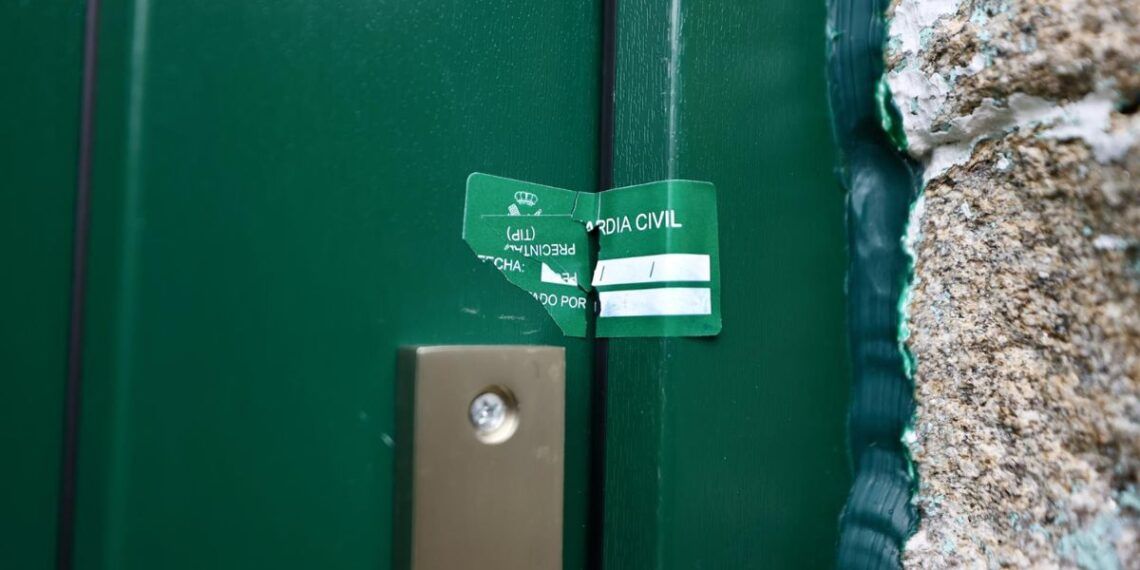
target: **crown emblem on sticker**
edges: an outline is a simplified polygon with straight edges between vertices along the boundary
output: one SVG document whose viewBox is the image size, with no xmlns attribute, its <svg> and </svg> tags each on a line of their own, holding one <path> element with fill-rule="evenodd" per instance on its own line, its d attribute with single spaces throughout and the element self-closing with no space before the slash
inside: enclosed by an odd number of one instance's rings
<svg viewBox="0 0 1140 570">
<path fill-rule="evenodd" d="M 523 191 L 519 191 L 514 194 L 515 201 L 519 204 L 527 206 L 535 206 L 538 200 L 538 196 L 532 193 Z"/>
</svg>

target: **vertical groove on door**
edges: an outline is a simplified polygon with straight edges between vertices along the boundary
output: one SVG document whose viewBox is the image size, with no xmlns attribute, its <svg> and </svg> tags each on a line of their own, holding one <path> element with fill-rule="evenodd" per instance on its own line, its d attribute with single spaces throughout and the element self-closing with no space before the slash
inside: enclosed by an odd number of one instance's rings
<svg viewBox="0 0 1140 570">
<path fill-rule="evenodd" d="M 74 223 L 66 379 L 64 394 L 56 550 L 56 567 L 60 570 L 69 570 L 73 567 L 75 526 L 75 500 L 76 496 L 80 401 L 82 378 L 83 333 L 87 277 L 88 237 L 94 110 L 97 65 L 99 0 L 88 0 L 85 16 L 78 152 L 74 212 Z"/>
<path fill-rule="evenodd" d="M 594 338 L 591 332 L 594 350 L 592 386 L 591 390 L 590 455 L 590 504 L 588 517 L 589 531 L 587 562 L 590 568 L 601 568 L 604 560 L 605 528 L 605 476 L 608 369 L 609 339 Z M 602 24 L 600 64 L 600 89 L 597 178 L 597 193 L 613 187 L 614 116 L 614 95 L 616 59 L 617 10 L 618 0 L 602 0 Z M 597 307 L 597 295 L 595 291 L 591 295 L 592 307 Z M 596 248 L 596 236 L 592 236 L 592 245 Z M 596 256 L 596 250 L 591 254 Z"/>
</svg>

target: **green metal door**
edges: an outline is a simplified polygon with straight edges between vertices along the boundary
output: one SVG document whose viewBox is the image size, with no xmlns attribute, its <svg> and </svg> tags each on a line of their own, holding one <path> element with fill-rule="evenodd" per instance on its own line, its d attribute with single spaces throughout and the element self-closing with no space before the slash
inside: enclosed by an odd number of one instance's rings
<svg viewBox="0 0 1140 570">
<path fill-rule="evenodd" d="M 393 401 L 397 348 L 406 344 L 559 344 L 567 347 L 567 384 L 566 567 L 580 567 L 585 548 L 587 423 L 591 353 L 585 340 L 564 339 L 539 306 L 478 261 L 460 239 L 464 179 L 477 169 L 589 191 L 595 178 L 600 6 L 593 2 L 536 3 L 496 0 L 439 3 L 305 0 L 199 3 L 158 0 L 104 1 L 101 12 L 91 244 L 76 554 L 77 568 L 384 568 L 390 559 L 392 525 Z"/>
<path fill-rule="evenodd" d="M 60 559 L 77 569 L 194 568 L 388 568 L 392 562 L 396 359 L 399 346 L 416 344 L 547 344 L 567 347 L 564 564 L 565 568 L 825 568 L 833 565 L 837 518 L 850 481 L 843 435 L 848 378 L 844 336 L 843 197 L 834 179 L 824 83 L 824 5 L 808 2 L 567 1 L 473 0 L 462 2 L 267 0 L 203 3 L 166 0 L 103 0 L 95 6 L 98 34 L 85 36 L 95 65 L 90 155 L 79 145 L 84 2 L 5 9 L 33 29 L 53 28 L 59 36 L 4 33 L 8 50 L 49 43 L 58 51 L 23 60 L 17 70 L 30 87 L 1 95 L 8 106 L 28 111 L 4 118 L 9 129 L 36 132 L 24 145 L 6 145 L 1 251 L 27 270 L 4 282 L 5 311 L 37 327 L 3 328 L 3 383 L 20 397 L 1 400 L 5 451 L 20 463 L 0 479 L 13 492 L 3 503 L 0 567 L 47 568 Z M 465 179 L 475 170 L 583 192 L 674 177 L 711 181 L 718 189 L 724 329 L 717 338 L 566 339 L 535 300 L 476 259 L 460 237 Z M 82 294 L 81 376 L 66 380 L 72 237 L 88 252 Z M 64 387 L 81 387 L 76 470 L 65 466 Z M 89 231 L 72 236 L 75 178 L 90 189 Z M 56 496 L 76 476 L 74 503 Z"/>
</svg>

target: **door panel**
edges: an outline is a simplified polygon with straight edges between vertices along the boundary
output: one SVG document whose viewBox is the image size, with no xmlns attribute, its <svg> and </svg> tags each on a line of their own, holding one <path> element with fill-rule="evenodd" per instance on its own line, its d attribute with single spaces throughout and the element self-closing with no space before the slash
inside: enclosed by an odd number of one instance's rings
<svg viewBox="0 0 1140 570">
<path fill-rule="evenodd" d="M 563 337 L 538 304 L 475 258 L 459 237 L 465 176 L 478 170 L 575 190 L 591 190 L 600 177 L 597 156 L 603 32 L 601 1 L 541 3 L 505 0 L 434 3 L 396 1 L 190 3 L 167 0 L 103 0 L 101 13 L 78 504 L 76 568 L 384 568 L 392 561 L 395 354 L 405 344 L 553 344 L 567 347 L 565 566 L 585 567 L 588 486 L 593 343 Z M 836 520 L 849 484 L 844 438 L 847 378 L 843 315 L 843 198 L 834 180 L 823 76 L 823 6 L 809 3 L 622 0 L 618 14 L 613 183 L 620 186 L 673 177 L 712 181 L 719 189 L 724 331 L 713 339 L 619 339 L 608 342 L 606 401 L 604 560 L 612 568 L 827 567 L 833 564 Z M 6 398 L 0 398 L 4 450 L 16 461 L 5 477 L 3 566 L 49 567 L 54 545 L 82 50 L 82 4 L 4 7 L 8 51 L 35 48 L 10 68 L 28 89 L 4 91 L 6 132 L 23 132 L 17 144 L 6 143 L 1 252 L 22 270 L 2 282 L 5 312 L 22 325 L 2 330 Z"/>
<path fill-rule="evenodd" d="M 84 414 L 77 556 L 81 568 L 383 568 L 391 558 L 393 383 L 397 347 L 407 344 L 550 344 L 567 346 L 566 568 L 583 566 L 591 351 L 586 340 L 564 339 L 537 303 L 476 259 L 459 237 L 465 177 L 477 170 L 574 189 L 590 190 L 595 180 L 599 6 L 593 2 L 468 1 L 464 2 L 284 1 L 205 3 L 139 0 L 105 2 L 102 20 Z"/>
<path fill-rule="evenodd" d="M 606 453 L 605 560 L 610 568 L 824 568 L 833 566 L 837 519 L 849 484 L 844 435 L 848 382 L 844 318 L 844 256 L 843 196 L 832 173 L 834 162 L 824 79 L 824 3 L 776 1 L 686 2 L 655 0 L 623 0 L 619 3 L 615 124 L 614 185 L 623 186 L 664 178 L 708 180 L 718 188 L 724 331 L 713 339 L 614 339 L 609 344 Z"/>
</svg>

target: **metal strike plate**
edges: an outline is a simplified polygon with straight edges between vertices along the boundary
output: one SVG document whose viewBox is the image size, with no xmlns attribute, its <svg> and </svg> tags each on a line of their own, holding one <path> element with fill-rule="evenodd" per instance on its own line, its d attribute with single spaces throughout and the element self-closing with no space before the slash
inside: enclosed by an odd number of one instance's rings
<svg viewBox="0 0 1140 570">
<path fill-rule="evenodd" d="M 564 348 L 540 346 L 421 346 L 402 350 L 397 413 L 397 445 L 396 566 L 419 570 L 451 569 L 561 569 L 562 561 L 565 357 Z"/>
</svg>

